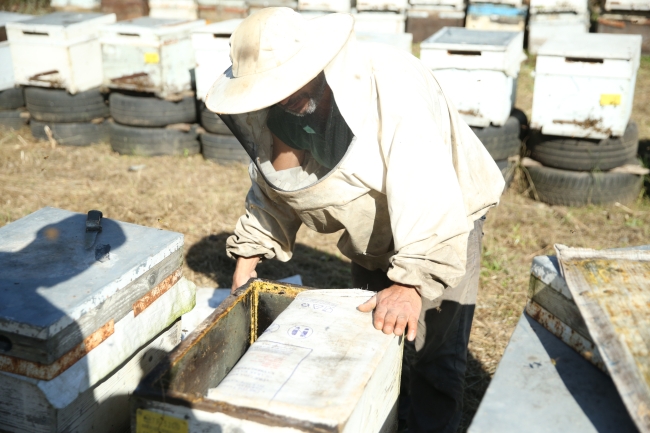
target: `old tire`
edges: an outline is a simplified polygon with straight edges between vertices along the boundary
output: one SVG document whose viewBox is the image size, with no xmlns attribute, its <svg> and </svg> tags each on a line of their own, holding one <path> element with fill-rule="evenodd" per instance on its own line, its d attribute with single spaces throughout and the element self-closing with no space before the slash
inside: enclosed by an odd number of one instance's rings
<svg viewBox="0 0 650 433">
<path fill-rule="evenodd" d="M 35 87 L 25 87 L 25 100 L 27 108 L 33 118 L 40 121 L 63 123 L 73 123 L 88 122 L 94 119 L 108 117 L 109 113 L 109 108 L 102 93 L 97 89 L 93 89 L 75 94 L 73 95 L 62 89 L 54 89 Z"/>
<path fill-rule="evenodd" d="M 638 128 L 635 122 L 630 121 L 622 137 L 612 137 L 600 140 L 571 138 L 545 135 L 535 130 L 528 141 L 528 146 L 531 151 L 530 157 L 546 166 L 561 169 L 579 171 L 587 171 L 598 170 L 605 171 L 634 161 L 639 144 Z"/>
<path fill-rule="evenodd" d="M 637 198 L 642 187 L 643 177 L 638 175 L 619 173 L 595 172 L 582 172 L 562 170 L 554 168 L 533 166 L 526 167 L 535 190 L 540 200 L 551 205 L 580 206 L 591 204 L 609 204 L 617 202 L 624 203 L 630 202 Z"/>
<path fill-rule="evenodd" d="M 519 155 L 521 144 L 521 137 L 522 125 L 520 116 L 511 115 L 503 126 L 490 126 L 482 128 L 478 127 L 471 127 L 471 128 L 488 151 L 495 161 L 505 160 L 511 156 Z"/>
<path fill-rule="evenodd" d="M 250 163 L 250 157 L 236 138 L 231 135 L 222 135 L 207 133 L 203 133 L 200 137 L 202 148 L 204 158 L 221 164 L 238 163 Z"/>
<path fill-rule="evenodd" d="M 515 170 L 517 163 L 511 162 L 507 160 L 503 160 L 495 161 L 503 176 L 506 183 L 504 190 L 508 188 L 511 184 L 514 177 Z"/>
<path fill-rule="evenodd" d="M 16 88 L 10 88 L 0 92 L 0 110 L 14 110 L 21 107 L 25 106 L 24 92 L 22 87 L 18 87 Z"/>
<path fill-rule="evenodd" d="M 36 120 L 31 120 L 30 127 L 33 136 L 38 139 L 43 140 L 49 140 L 45 130 L 45 126 L 49 126 L 51 130 L 53 138 L 61 145 L 76 146 L 86 146 L 108 141 L 108 134 L 107 123 L 103 122 L 98 124 L 88 122 L 70 123 L 65 123 L 43 122 Z"/>
<path fill-rule="evenodd" d="M 116 123 L 110 123 L 110 142 L 113 150 L 121 154 L 130 155 L 155 156 L 166 155 L 190 155 L 200 153 L 200 146 L 195 128 L 187 132 L 162 128 L 154 128 L 127 126 Z"/>
<path fill-rule="evenodd" d="M 204 105 L 201 108 L 200 116 L 201 124 L 205 130 L 211 133 L 217 134 L 228 135 L 232 135 L 232 132 L 230 130 L 216 113 L 210 111 Z"/>
<path fill-rule="evenodd" d="M 15 130 L 17 130 L 21 128 L 28 123 L 29 119 L 28 113 L 23 110 L 9 110 L 7 111 L 0 111 L 0 127 L 3 127 Z"/>
<path fill-rule="evenodd" d="M 110 104 L 110 111 L 111 115 L 115 121 L 123 125 L 153 127 L 158 127 L 180 123 L 196 123 L 196 102 L 194 97 L 188 97 L 176 102 L 168 101 L 152 96 L 135 95 L 113 92 L 109 96 Z"/>
</svg>

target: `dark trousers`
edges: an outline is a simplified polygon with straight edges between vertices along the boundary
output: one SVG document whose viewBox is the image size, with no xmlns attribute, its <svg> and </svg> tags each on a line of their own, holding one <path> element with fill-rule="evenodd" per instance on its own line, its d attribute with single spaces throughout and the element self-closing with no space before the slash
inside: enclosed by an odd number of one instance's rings
<svg viewBox="0 0 650 433">
<path fill-rule="evenodd" d="M 417 336 L 415 342 L 405 342 L 400 395 L 399 417 L 407 420 L 409 433 L 455 433 L 461 420 L 464 382 L 467 360 L 467 350 L 478 288 L 482 242 L 482 228 L 484 219 L 480 219 L 475 222 L 474 228 L 469 235 L 468 242 L 466 274 L 457 286 L 446 289 L 442 297 L 432 300 L 422 299 L 422 310 L 419 318 Z M 393 284 L 382 270 L 370 271 L 352 262 L 353 287 L 379 291 Z"/>
</svg>

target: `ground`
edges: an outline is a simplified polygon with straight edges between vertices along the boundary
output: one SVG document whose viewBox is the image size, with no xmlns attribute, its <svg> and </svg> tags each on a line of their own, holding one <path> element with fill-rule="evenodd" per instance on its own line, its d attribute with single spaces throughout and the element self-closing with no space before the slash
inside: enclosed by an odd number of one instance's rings
<svg viewBox="0 0 650 433">
<path fill-rule="evenodd" d="M 81 148 L 56 146 L 33 140 L 28 128 L 18 131 L 0 131 L 0 227 L 45 206 L 52 206 L 85 213 L 90 209 L 100 209 L 106 217 L 183 233 L 185 237 L 185 275 L 200 286 L 229 287 L 235 263 L 225 256 L 224 243 L 244 209 L 244 197 L 250 185 L 246 167 L 242 165 L 221 166 L 204 160 L 201 156 L 151 158 L 120 156 L 112 152 L 108 143 Z M 490 212 L 485 228 L 481 282 L 470 346 L 470 366 L 467 377 L 463 431 L 467 428 L 525 305 L 531 259 L 536 255 L 552 254 L 555 243 L 596 248 L 620 247 L 647 243 L 650 238 L 650 199 L 642 195 L 634 203 L 578 208 L 551 207 L 528 198 L 527 187 L 519 175 L 499 206 Z M 349 261 L 339 254 L 336 247 L 338 234 L 318 235 L 303 228 L 299 232 L 295 258 L 287 263 L 269 261 L 260 265 L 258 273 L 261 277 L 274 279 L 300 273 L 306 285 L 319 288 L 350 287 Z M 650 137 L 650 57 L 642 60 L 637 82 L 633 118 L 640 125 L 641 137 L 647 143 Z M 534 63 L 532 59 L 524 63 L 519 81 L 517 105 L 530 116 Z"/>
</svg>

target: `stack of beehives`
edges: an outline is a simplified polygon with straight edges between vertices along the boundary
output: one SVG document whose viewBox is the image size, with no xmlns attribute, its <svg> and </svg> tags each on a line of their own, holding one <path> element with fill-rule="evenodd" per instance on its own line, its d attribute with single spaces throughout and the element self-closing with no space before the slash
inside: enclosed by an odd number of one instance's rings
<svg viewBox="0 0 650 433">
<path fill-rule="evenodd" d="M 248 5 L 246 0 L 198 0 L 198 10 L 199 18 L 207 20 L 209 22 L 215 22 L 228 20 L 245 18 L 248 14 Z"/>
<path fill-rule="evenodd" d="M 121 154 L 154 155 L 188 155 L 200 152 L 196 122 L 196 103 L 192 85 L 191 71 L 195 66 L 195 58 L 190 37 L 191 30 L 205 25 L 204 20 L 160 19 L 143 17 L 102 27 L 101 38 L 103 65 L 103 85 L 110 89 L 110 109 L 114 122 L 110 124 L 110 141 L 113 149 Z"/>
<path fill-rule="evenodd" d="M 530 0 L 530 17 L 528 25 L 528 51 L 533 54 L 537 54 L 538 49 L 543 45 L 546 40 L 554 36 L 559 35 L 569 38 L 573 35 L 587 33 L 589 29 L 590 19 L 587 0 Z"/>
<path fill-rule="evenodd" d="M 39 432 L 86 431 L 107 432 L 129 431 L 129 399 L 141 379 L 180 342 L 181 331 L 180 316 L 194 307 L 196 287 L 181 276 L 183 235 L 106 219 L 100 220 L 101 231 L 87 232 L 86 215 L 50 208 L 45 208 L 0 228 L 0 291 L 3 300 L 0 307 L 0 430 L 15 432 Z"/>
<path fill-rule="evenodd" d="M 413 34 L 413 42 L 417 43 L 421 42 L 435 33 L 444 27 L 463 27 L 465 22 L 466 10 L 465 0 L 410 0 L 410 6 L 407 12 L 406 27 L 406 31 Z"/>
<path fill-rule="evenodd" d="M 631 201 L 638 196 L 642 183 L 642 175 L 648 171 L 639 166 L 636 157 L 638 146 L 638 130 L 636 124 L 630 120 L 637 72 L 640 60 L 641 36 L 631 35 L 582 34 L 568 40 L 562 37 L 550 39 L 539 49 L 537 60 L 530 135 L 527 144 L 531 159 L 526 160 L 527 169 L 536 197 L 547 203 L 573 206 L 591 203 L 600 204 Z"/>
<path fill-rule="evenodd" d="M 19 129 L 28 122 L 29 114 L 24 108 L 25 104 L 22 87 L 16 87 L 13 70 L 13 65 L 10 48 L 10 43 L 7 39 L 6 26 L 7 22 L 22 21 L 32 18 L 28 15 L 8 12 L 0 12 L 0 126 L 12 129 Z"/>
<path fill-rule="evenodd" d="M 598 33 L 628 34 L 637 34 L 642 36 L 642 52 L 645 54 L 650 54 L 650 2 L 647 0 L 604 0 L 601 9 L 601 13 L 598 19 Z"/>
<path fill-rule="evenodd" d="M 192 20 L 196 20 L 198 17 L 198 5 L 197 0 L 148 0 L 149 8 L 149 16 L 153 18 L 173 19 Z"/>
<path fill-rule="evenodd" d="M 522 134 L 528 124 L 524 113 L 514 108 L 516 85 L 521 62 L 525 57 L 523 53 L 523 33 L 446 27 L 421 43 L 421 60 L 431 69 L 445 91 L 446 96 L 450 98 L 463 118 L 472 128 L 501 169 L 507 182 L 511 180 L 514 170 L 514 164 L 520 152 Z"/>
<path fill-rule="evenodd" d="M 524 5 L 523 0 L 470 0 L 470 5 L 468 6 L 465 25 L 466 28 L 485 30 L 518 31 L 524 31 L 528 10 L 528 6 Z"/>
<path fill-rule="evenodd" d="M 116 13 L 117 21 L 121 21 L 149 15 L 148 0 L 101 0 L 101 11 L 104 13 Z"/>
<path fill-rule="evenodd" d="M 26 105 L 31 117 L 31 129 L 34 137 L 52 140 L 64 145 L 85 145 L 106 140 L 105 119 L 108 115 L 108 108 L 99 87 L 101 83 L 101 53 L 98 36 L 98 27 L 115 21 L 115 14 L 58 12 L 23 21 L 8 23 L 6 27 L 10 44 L 15 82 L 26 87 L 24 92 Z"/>
</svg>

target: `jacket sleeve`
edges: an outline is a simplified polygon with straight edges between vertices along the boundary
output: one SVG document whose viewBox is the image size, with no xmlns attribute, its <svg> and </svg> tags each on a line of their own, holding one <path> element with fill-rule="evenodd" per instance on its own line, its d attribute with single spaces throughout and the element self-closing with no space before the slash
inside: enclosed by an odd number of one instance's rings
<svg viewBox="0 0 650 433">
<path fill-rule="evenodd" d="M 233 235 L 228 238 L 226 245 L 227 254 L 230 258 L 260 256 L 266 259 L 276 258 L 281 261 L 285 262 L 291 259 L 297 232 L 300 227 L 301 222 L 296 213 L 285 203 L 278 199 L 272 200 L 262 186 L 254 180 L 246 198 L 246 213 L 238 220 Z"/>
</svg>

